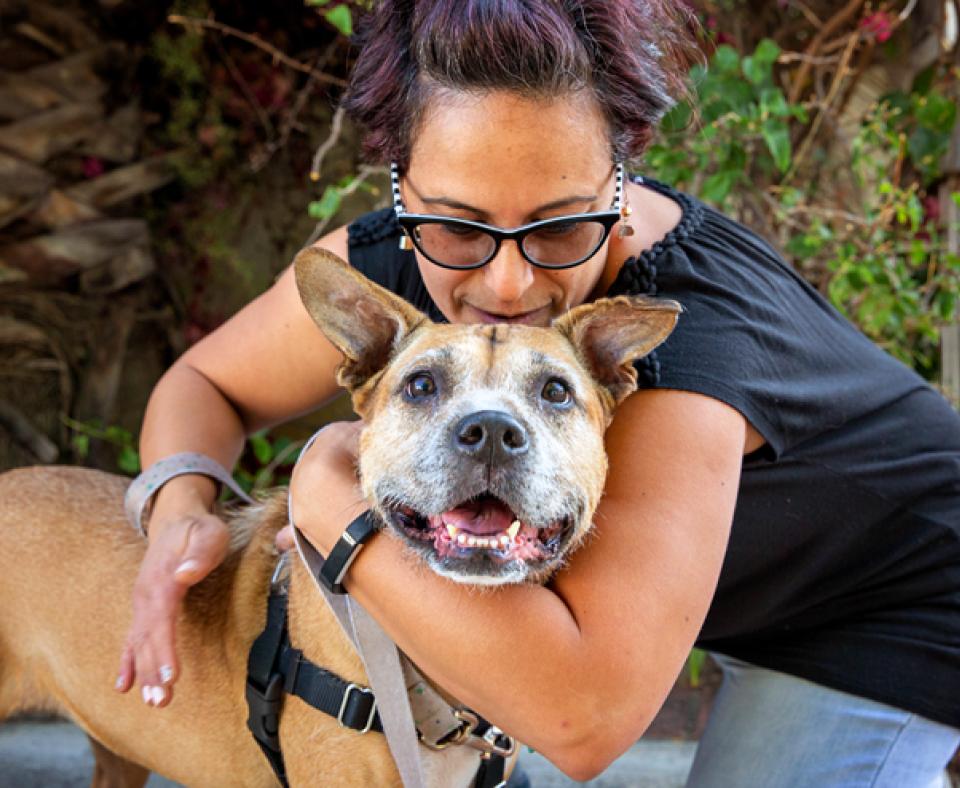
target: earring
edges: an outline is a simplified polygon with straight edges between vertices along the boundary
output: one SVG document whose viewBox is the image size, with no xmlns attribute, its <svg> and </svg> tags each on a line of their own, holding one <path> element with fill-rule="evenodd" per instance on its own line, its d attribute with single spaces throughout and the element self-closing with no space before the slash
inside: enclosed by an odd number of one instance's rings
<svg viewBox="0 0 960 788">
<path fill-rule="evenodd" d="M 414 248 L 411 240 L 406 233 L 401 235 L 399 242 L 399 249 L 403 251 L 410 251 Z"/>
<path fill-rule="evenodd" d="M 618 237 L 621 239 L 628 237 L 633 236 L 635 232 L 633 227 L 628 223 L 628 219 L 632 214 L 632 209 L 628 203 L 625 203 L 621 209 L 621 217 L 620 226 L 618 230 Z"/>
</svg>

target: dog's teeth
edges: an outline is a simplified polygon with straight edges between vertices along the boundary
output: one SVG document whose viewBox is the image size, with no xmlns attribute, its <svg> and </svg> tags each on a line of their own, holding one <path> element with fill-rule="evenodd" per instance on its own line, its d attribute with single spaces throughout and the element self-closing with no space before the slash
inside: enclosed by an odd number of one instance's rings
<svg viewBox="0 0 960 788">
<path fill-rule="evenodd" d="M 459 533 L 456 538 L 459 545 L 467 545 L 468 537 L 463 533 Z"/>
<path fill-rule="evenodd" d="M 473 547 L 477 546 L 477 541 L 476 537 L 470 536 L 467 541 L 469 546 Z"/>
<path fill-rule="evenodd" d="M 458 530 L 456 526 L 449 524 L 445 523 L 446 530 L 451 538 L 455 539 L 457 538 Z"/>
<path fill-rule="evenodd" d="M 510 542 L 510 538 L 504 534 L 499 537 L 499 542 L 502 547 L 507 547 Z"/>
<path fill-rule="evenodd" d="M 510 526 L 507 530 L 507 533 L 511 539 L 516 538 L 517 534 L 520 530 L 521 524 L 519 520 L 515 520 Z"/>
</svg>

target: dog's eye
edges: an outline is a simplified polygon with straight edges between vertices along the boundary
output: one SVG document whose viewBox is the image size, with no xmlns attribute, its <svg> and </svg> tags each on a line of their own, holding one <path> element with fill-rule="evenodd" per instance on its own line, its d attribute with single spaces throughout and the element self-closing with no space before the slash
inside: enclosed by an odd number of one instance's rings
<svg viewBox="0 0 960 788">
<path fill-rule="evenodd" d="M 405 388 L 405 392 L 408 397 L 412 399 L 416 399 L 428 397 L 432 395 L 436 392 L 436 385 L 432 375 L 423 371 L 412 376 L 408 381 Z"/>
<path fill-rule="evenodd" d="M 542 398 L 548 402 L 560 405 L 570 403 L 572 396 L 570 390 L 566 383 L 559 379 L 553 378 L 546 382 L 541 393 Z"/>
</svg>

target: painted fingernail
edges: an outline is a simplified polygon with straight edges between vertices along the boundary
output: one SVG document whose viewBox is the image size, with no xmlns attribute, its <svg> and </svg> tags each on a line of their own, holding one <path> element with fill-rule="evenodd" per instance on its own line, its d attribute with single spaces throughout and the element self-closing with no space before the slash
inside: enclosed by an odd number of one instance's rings
<svg viewBox="0 0 960 788">
<path fill-rule="evenodd" d="M 162 703 L 165 698 L 165 690 L 161 687 L 155 687 L 157 686 L 151 688 L 151 698 L 154 705 L 158 706 Z"/>
<path fill-rule="evenodd" d="M 180 564 L 175 571 L 178 574 L 192 571 L 196 570 L 199 566 L 198 562 L 192 559 L 188 559 Z"/>
<path fill-rule="evenodd" d="M 173 669 L 170 665 L 165 665 L 160 667 L 159 671 L 159 675 L 161 679 L 162 683 L 166 684 L 171 682 L 173 678 Z"/>
<path fill-rule="evenodd" d="M 152 688 L 148 686 L 142 686 L 142 697 L 144 702 L 148 705 L 152 705 Z"/>
</svg>

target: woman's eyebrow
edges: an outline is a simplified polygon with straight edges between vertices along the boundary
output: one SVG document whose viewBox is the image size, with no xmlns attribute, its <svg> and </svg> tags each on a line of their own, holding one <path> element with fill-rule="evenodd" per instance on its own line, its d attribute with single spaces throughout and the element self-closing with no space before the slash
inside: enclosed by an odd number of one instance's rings
<svg viewBox="0 0 960 788">
<path fill-rule="evenodd" d="M 443 197 L 430 197 L 416 194 L 425 205 L 439 205 L 453 209 L 473 212 L 482 216 L 488 216 L 486 211 L 451 198 Z M 546 203 L 537 207 L 530 213 L 540 213 L 545 211 L 552 210 L 583 202 L 593 202 L 598 199 L 598 195 L 575 195 Z"/>
</svg>

